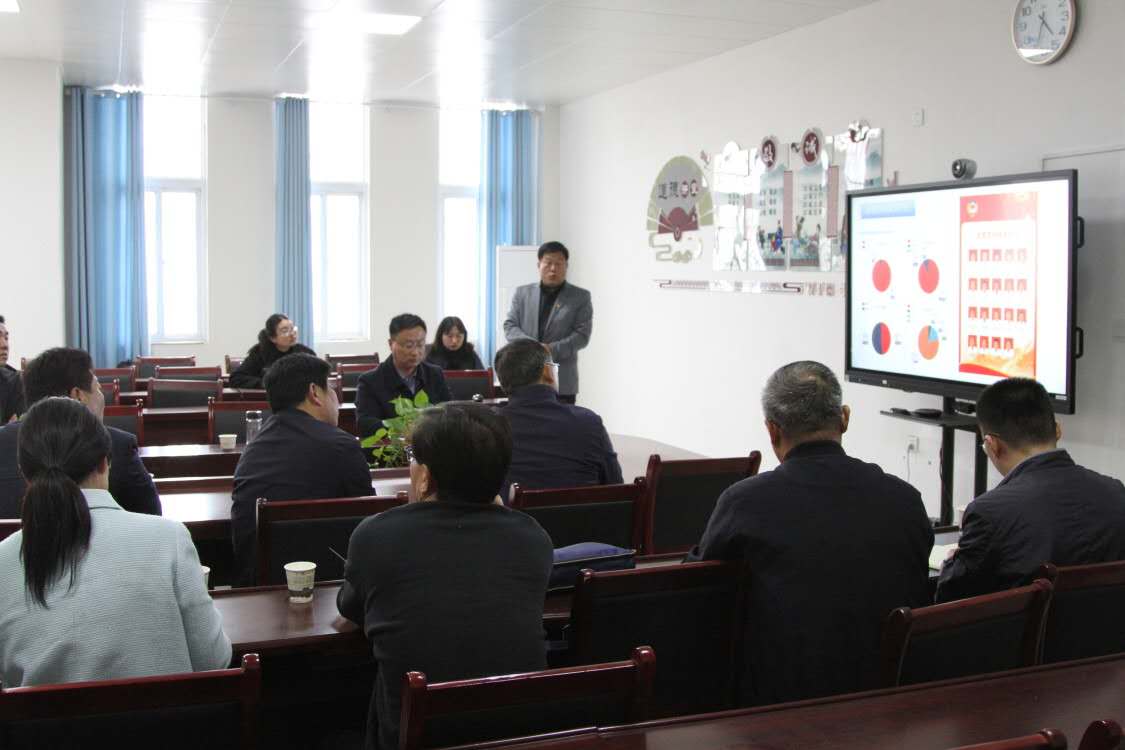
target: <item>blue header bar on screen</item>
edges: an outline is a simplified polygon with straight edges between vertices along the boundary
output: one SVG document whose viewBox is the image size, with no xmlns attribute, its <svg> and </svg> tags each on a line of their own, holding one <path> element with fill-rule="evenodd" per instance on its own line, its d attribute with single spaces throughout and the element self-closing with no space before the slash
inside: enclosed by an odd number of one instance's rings
<svg viewBox="0 0 1125 750">
<path fill-rule="evenodd" d="M 911 199 L 899 199 L 901 200 L 883 201 L 862 204 L 860 210 L 861 218 L 868 219 L 911 217 L 915 216 L 915 201 Z"/>
</svg>

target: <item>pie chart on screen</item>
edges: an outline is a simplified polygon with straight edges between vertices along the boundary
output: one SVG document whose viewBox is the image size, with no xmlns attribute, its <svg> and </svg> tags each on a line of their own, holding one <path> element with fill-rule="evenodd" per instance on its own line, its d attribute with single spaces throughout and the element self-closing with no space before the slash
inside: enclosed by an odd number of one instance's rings
<svg viewBox="0 0 1125 750">
<path fill-rule="evenodd" d="M 923 261 L 919 269 L 919 283 L 923 291 L 928 294 L 934 292 L 938 285 L 940 278 L 939 269 L 937 265 L 933 260 L 928 259 Z"/>
<path fill-rule="evenodd" d="M 872 277 L 875 288 L 881 293 L 887 290 L 891 281 L 891 269 L 888 263 L 884 260 L 880 260 L 875 263 L 872 272 Z"/>
<path fill-rule="evenodd" d="M 891 345 L 891 333 L 888 327 L 885 323 L 877 323 L 872 332 L 872 345 L 878 354 L 882 355 L 887 353 Z"/>
<path fill-rule="evenodd" d="M 922 328 L 919 334 L 918 341 L 918 349 L 924 359 L 931 360 L 937 355 L 939 348 L 939 332 L 933 325 L 927 325 Z"/>
</svg>

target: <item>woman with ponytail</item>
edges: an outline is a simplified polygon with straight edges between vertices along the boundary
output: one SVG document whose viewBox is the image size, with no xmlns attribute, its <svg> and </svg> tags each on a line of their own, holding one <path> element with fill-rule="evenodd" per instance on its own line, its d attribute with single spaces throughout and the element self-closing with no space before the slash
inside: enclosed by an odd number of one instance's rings
<svg viewBox="0 0 1125 750">
<path fill-rule="evenodd" d="M 124 511 L 107 491 L 111 445 L 105 426 L 82 403 L 68 398 L 50 397 L 33 404 L 22 420 L 17 449 L 19 469 L 28 483 L 21 510 L 21 530 L 0 543 L 0 674 L 5 687 L 143 676 L 223 668 L 229 664 L 232 649 L 206 588 L 197 554 L 185 526 L 169 519 Z"/>
<path fill-rule="evenodd" d="M 230 383 L 232 388 L 262 389 L 265 372 L 280 358 L 293 353 L 304 353 L 316 356 L 315 350 L 298 343 L 298 326 L 284 314 L 276 313 L 268 317 L 263 328 L 258 335 L 258 342 L 249 349 L 243 363 L 231 374 Z"/>
</svg>

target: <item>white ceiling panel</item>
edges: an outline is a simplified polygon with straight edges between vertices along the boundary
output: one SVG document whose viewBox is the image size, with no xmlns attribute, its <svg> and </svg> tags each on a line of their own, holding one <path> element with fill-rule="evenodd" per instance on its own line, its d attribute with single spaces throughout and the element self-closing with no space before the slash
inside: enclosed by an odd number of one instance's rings
<svg viewBox="0 0 1125 750">
<path fill-rule="evenodd" d="M 657 14 L 675 19 L 700 18 L 737 21 L 786 28 L 813 23 L 841 11 L 827 6 L 784 0 L 691 0 L 690 4 L 679 0 L 562 0 L 562 6 L 570 8 L 584 8 Z"/>
</svg>

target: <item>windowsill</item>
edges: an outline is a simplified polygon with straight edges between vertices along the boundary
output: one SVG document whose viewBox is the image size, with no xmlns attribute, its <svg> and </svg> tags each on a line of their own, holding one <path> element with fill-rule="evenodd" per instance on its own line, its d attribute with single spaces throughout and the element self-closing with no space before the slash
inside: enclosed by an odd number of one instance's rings
<svg viewBox="0 0 1125 750">
<path fill-rule="evenodd" d="M 192 345 L 197 345 L 206 344 L 208 340 L 202 339 L 196 340 L 151 340 L 149 343 L 150 346 L 169 346 Z"/>
</svg>

